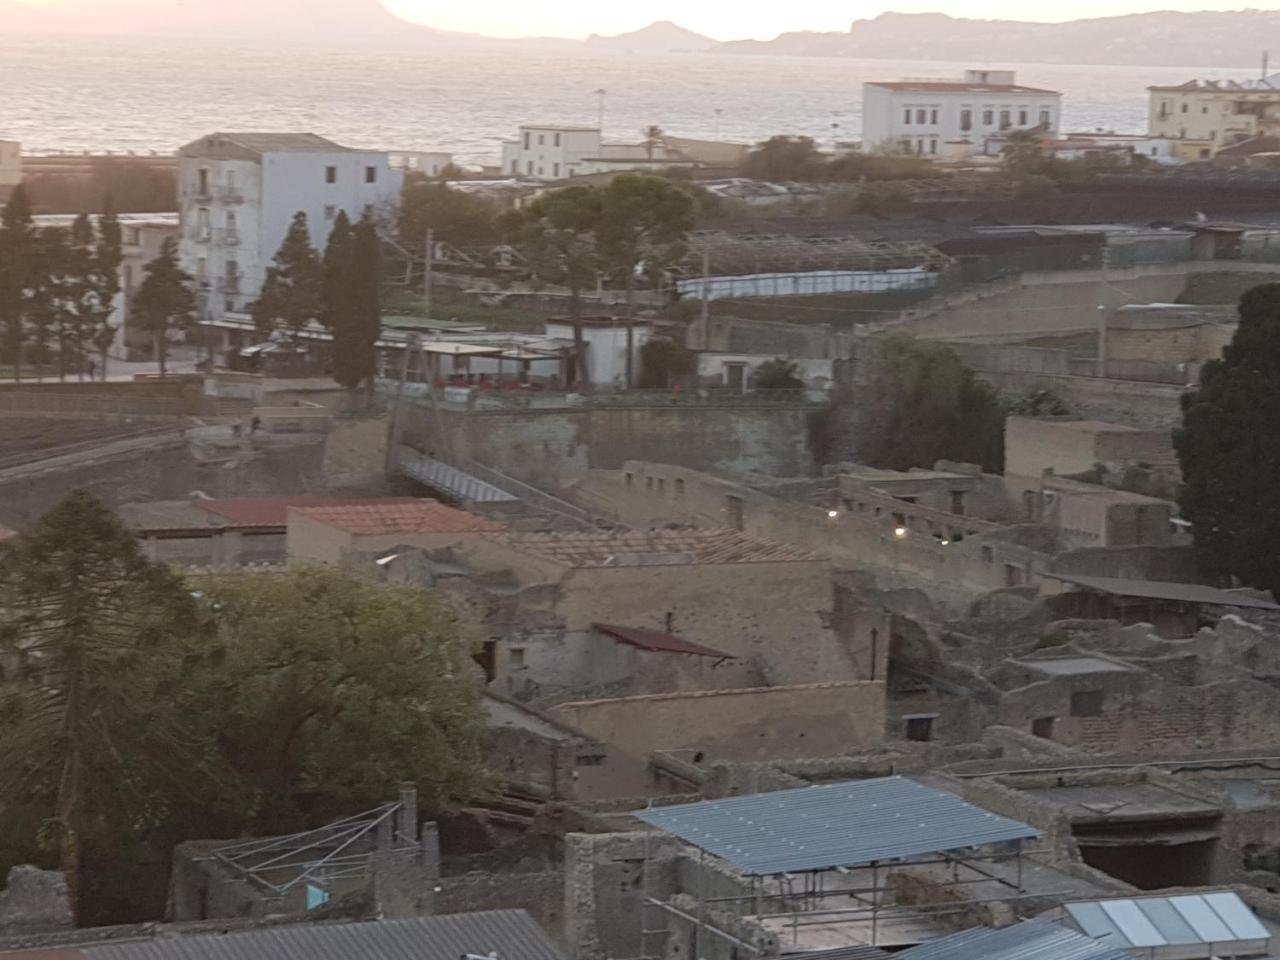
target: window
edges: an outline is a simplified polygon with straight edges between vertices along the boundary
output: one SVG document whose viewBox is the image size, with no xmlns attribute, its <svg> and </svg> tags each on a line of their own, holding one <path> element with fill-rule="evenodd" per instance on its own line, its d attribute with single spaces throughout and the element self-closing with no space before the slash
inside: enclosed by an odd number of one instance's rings
<svg viewBox="0 0 1280 960">
<path fill-rule="evenodd" d="M 1070 698 L 1070 715 L 1074 717 L 1096 717 L 1101 716 L 1104 702 L 1104 692 L 1100 690 L 1090 690 L 1073 692 Z"/>
<path fill-rule="evenodd" d="M 228 190 L 234 192 L 237 187 L 237 175 L 235 169 L 227 169 L 225 173 L 225 184 Z"/>
<path fill-rule="evenodd" d="M 1021 128 L 1027 126 L 1028 120 L 1028 112 L 1025 108 L 1018 111 L 1018 124 Z"/>
<path fill-rule="evenodd" d="M 999 126 L 1002 131 L 1011 127 L 1011 110 L 1005 109 L 1000 111 L 999 118 Z"/>
<path fill-rule="evenodd" d="M 917 124 L 925 124 L 927 115 L 926 110 L 922 109 L 917 109 L 915 119 Z"/>
<path fill-rule="evenodd" d="M 930 119 L 929 121 L 931 125 L 935 125 L 938 123 L 938 119 L 939 111 L 936 109 L 932 109 L 930 112 Z"/>
<path fill-rule="evenodd" d="M 325 171 L 325 182 L 328 184 L 336 184 L 337 182 L 338 170 L 336 166 L 326 166 Z"/>
<path fill-rule="evenodd" d="M 910 125 L 912 121 L 912 111 L 909 107 L 904 110 L 904 124 Z"/>
<path fill-rule="evenodd" d="M 950 492 L 951 506 L 951 513 L 955 515 L 964 515 L 965 509 L 964 503 L 965 491 L 961 490 L 954 490 Z"/>
<path fill-rule="evenodd" d="M 539 133 L 538 138 L 538 145 L 545 145 L 545 135 Z"/>
<path fill-rule="evenodd" d="M 523 150 L 529 150 L 531 145 L 531 134 L 526 130 L 523 134 Z"/>
<path fill-rule="evenodd" d="M 683 478 L 676 478 L 674 481 L 676 496 L 683 496 L 685 488 L 685 482 Z"/>
<path fill-rule="evenodd" d="M 511 163 L 511 174 L 518 174 L 518 160 L 513 159 Z"/>
<path fill-rule="evenodd" d="M 633 486 L 634 479 L 634 475 L 629 472 L 625 474 L 625 485 L 629 487 Z"/>
<path fill-rule="evenodd" d="M 125 235 L 125 241 L 127 245 L 137 246 L 141 244 L 141 229 L 136 227 L 131 227 L 126 230 Z"/>
<path fill-rule="evenodd" d="M 665 478 L 658 477 L 656 483 L 657 481 L 657 490 L 659 494 L 665 493 Z"/>
<path fill-rule="evenodd" d="M 1013 564 L 1005 564 L 1004 570 L 1005 574 L 1005 585 L 1008 587 L 1014 587 L 1022 585 L 1023 581 L 1023 572 L 1021 568 Z"/>
<path fill-rule="evenodd" d="M 196 279 L 202 285 L 207 284 L 208 272 L 208 262 L 206 257 L 198 257 L 196 267 Z"/>
<path fill-rule="evenodd" d="M 539 164 L 537 171 L 539 176 L 545 176 L 545 169 Z"/>
<path fill-rule="evenodd" d="M 1207 114 L 1208 112 L 1208 107 L 1209 106 L 1206 105 L 1202 106 L 1202 114 Z"/>
<path fill-rule="evenodd" d="M 558 179 L 560 176 L 560 163 L 556 162 L 557 163 L 553 163 L 553 177 Z"/>
<path fill-rule="evenodd" d="M 528 175 L 532 175 L 534 171 L 534 161 L 530 160 L 526 162 L 526 169 Z"/>
<path fill-rule="evenodd" d="M 197 193 L 201 196 L 209 196 L 209 170 L 206 168 L 200 168 L 197 175 L 198 181 Z"/>
<path fill-rule="evenodd" d="M 960 113 L 960 130 L 968 133 L 972 128 L 973 113 L 971 109 L 962 109 Z"/>
<path fill-rule="evenodd" d="M 1166 119 L 1170 112 L 1169 107 L 1170 105 L 1168 100 L 1164 100 L 1160 102 L 1159 111 L 1159 115 L 1160 119 Z"/>
<path fill-rule="evenodd" d="M 373 184 L 377 182 L 377 168 L 374 166 L 367 166 L 365 169 L 365 184 Z"/>
<path fill-rule="evenodd" d="M 554 147 L 561 147 L 561 133 L 554 133 Z"/>
<path fill-rule="evenodd" d="M 1185 102 L 1181 104 L 1181 113 L 1187 113 L 1189 109 L 1189 105 Z"/>
<path fill-rule="evenodd" d="M 938 714 L 929 714 L 927 715 L 917 715 L 904 717 L 905 723 L 905 736 L 908 741 L 927 742 L 932 741 L 933 723 Z"/>
<path fill-rule="evenodd" d="M 328 221 L 335 219 L 337 211 L 337 207 L 334 205 L 326 205 L 324 208 L 324 219 Z"/>
<path fill-rule="evenodd" d="M 990 546 L 983 546 L 981 549 L 981 558 L 986 563 L 994 563 L 994 549 Z"/>
<path fill-rule="evenodd" d="M 726 497 L 726 505 L 728 516 L 729 525 L 731 529 L 741 532 L 744 528 L 744 500 L 739 497 L 730 495 Z"/>
<path fill-rule="evenodd" d="M 1211 151 L 1207 148 L 1201 148 L 1199 152 L 1199 159 L 1209 159 L 1211 155 Z"/>
<path fill-rule="evenodd" d="M 983 125 L 989 127 L 993 125 L 994 121 L 994 112 L 990 109 L 983 110 L 982 119 Z"/>
<path fill-rule="evenodd" d="M 1039 125 L 1046 130 L 1052 130 L 1051 111 L 1046 109 L 1039 110 Z"/>
<path fill-rule="evenodd" d="M 646 490 L 652 491 L 654 484 L 654 479 L 651 475 L 646 478 Z"/>
<path fill-rule="evenodd" d="M 230 259 L 226 261 L 226 291 L 230 293 L 239 293 L 239 288 L 240 274 L 238 261 Z"/>
<path fill-rule="evenodd" d="M 225 227 L 229 235 L 236 235 L 238 228 L 238 219 L 235 211 L 227 211 L 225 215 Z"/>
<path fill-rule="evenodd" d="M 935 139 L 931 139 L 929 143 L 929 154 L 937 154 L 938 141 Z"/>
<path fill-rule="evenodd" d="M 208 240 L 210 232 L 210 212 L 208 208 L 199 208 L 197 212 L 197 240 Z"/>
<path fill-rule="evenodd" d="M 1050 716 L 1033 719 L 1031 726 L 1031 731 L 1032 735 L 1044 739 L 1052 739 L 1055 721 L 1055 717 Z"/>
</svg>

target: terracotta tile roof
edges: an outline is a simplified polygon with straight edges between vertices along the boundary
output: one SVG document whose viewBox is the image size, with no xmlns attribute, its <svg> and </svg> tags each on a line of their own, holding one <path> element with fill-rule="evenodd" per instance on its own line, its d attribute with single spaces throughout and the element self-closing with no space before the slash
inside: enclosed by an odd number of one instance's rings
<svg viewBox="0 0 1280 960">
<path fill-rule="evenodd" d="M 489 533 L 504 530 L 503 524 L 430 500 L 409 498 L 355 503 L 296 507 L 292 509 L 298 513 L 356 535 L 418 534 L 423 533 Z"/>
<path fill-rule="evenodd" d="M 382 498 L 338 499 L 311 494 L 303 494 L 295 496 L 275 497 L 218 499 L 192 501 L 193 505 L 220 518 L 227 527 L 239 528 L 286 527 L 289 509 L 293 507 L 320 506 L 347 506 L 391 503 L 396 504 L 422 502 L 414 498 Z"/>
<path fill-rule="evenodd" d="M 945 81 L 892 81 L 888 82 L 867 82 L 871 85 L 899 92 L 921 92 L 996 94 L 1033 94 L 1058 96 L 1060 92 L 1045 89 L 1028 87 L 1015 84 L 968 83 L 961 81 L 949 82 Z"/>
<path fill-rule="evenodd" d="M 617 641 L 637 648 L 653 652 L 665 652 L 703 656 L 718 659 L 737 659 L 734 655 L 695 643 L 669 633 L 639 628 L 633 628 L 600 623 L 595 623 L 592 627 Z"/>
<path fill-rule="evenodd" d="M 628 567 L 677 565 L 820 561 L 824 557 L 784 544 L 751 538 L 737 532 L 722 530 L 688 530 L 684 531 L 556 533 L 542 534 L 509 534 L 493 538 L 511 547 L 572 567 Z"/>
</svg>

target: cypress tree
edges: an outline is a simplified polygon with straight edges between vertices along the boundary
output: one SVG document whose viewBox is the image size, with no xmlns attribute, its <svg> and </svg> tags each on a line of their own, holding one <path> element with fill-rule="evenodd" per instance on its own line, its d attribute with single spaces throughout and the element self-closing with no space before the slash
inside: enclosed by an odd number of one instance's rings
<svg viewBox="0 0 1280 960">
<path fill-rule="evenodd" d="M 35 234 L 28 195 L 24 185 L 18 185 L 12 192 L 0 220 L 0 335 L 3 339 L 3 352 L 13 367 L 14 381 L 20 380 L 26 335 L 25 328 L 32 276 L 36 268 Z"/>
<path fill-rule="evenodd" d="M 1280 283 L 1267 283 L 1248 290 L 1239 302 L 1239 326 L 1222 359 L 1205 363 L 1199 389 L 1182 397 L 1182 425 L 1173 438 L 1184 477 L 1179 500 L 1183 516 L 1192 523 L 1197 555 L 1203 574 L 1221 579 L 1235 578 L 1255 588 L 1268 589 L 1280 597 Z"/>
<path fill-rule="evenodd" d="M 109 322 L 122 289 L 120 281 L 120 269 L 123 258 L 123 240 L 121 227 L 112 196 L 107 194 L 98 223 L 98 234 L 92 264 L 92 283 L 94 315 L 92 325 L 91 342 L 99 357 L 100 377 L 106 380 L 108 353 L 116 332 Z"/>
<path fill-rule="evenodd" d="M 380 288 L 381 270 L 380 239 L 373 221 L 365 215 L 350 233 L 347 248 L 346 267 L 334 275 L 341 278 L 343 289 L 333 291 L 341 300 L 341 310 L 335 315 L 334 331 L 334 377 L 340 384 L 354 390 L 363 383 L 371 383 L 376 371 L 376 343 L 381 332 Z"/>
<path fill-rule="evenodd" d="M 259 334 L 264 336 L 277 329 L 287 331 L 296 350 L 300 343 L 302 333 L 309 322 L 320 318 L 323 312 L 322 300 L 324 283 L 322 262 L 311 244 L 306 213 L 298 212 L 294 217 L 286 236 L 268 269 L 260 295 L 250 309 Z"/>
<path fill-rule="evenodd" d="M 174 331 L 185 331 L 191 327 L 196 304 L 190 285 L 194 279 L 181 269 L 178 260 L 176 240 L 171 237 L 164 240 L 159 255 L 143 268 L 146 276 L 135 299 L 133 315 L 141 328 L 152 336 L 161 376 L 165 375 L 169 337 Z"/>
</svg>

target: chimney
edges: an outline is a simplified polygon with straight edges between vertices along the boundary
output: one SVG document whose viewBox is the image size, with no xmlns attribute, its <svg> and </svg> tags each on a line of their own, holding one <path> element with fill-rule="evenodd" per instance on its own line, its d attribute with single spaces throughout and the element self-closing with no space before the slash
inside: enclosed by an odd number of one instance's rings
<svg viewBox="0 0 1280 960">
<path fill-rule="evenodd" d="M 397 832 L 402 836 L 401 843 L 416 843 L 418 835 L 418 818 L 416 784 L 409 782 L 403 782 L 400 786 L 400 807 L 397 817 Z"/>
</svg>

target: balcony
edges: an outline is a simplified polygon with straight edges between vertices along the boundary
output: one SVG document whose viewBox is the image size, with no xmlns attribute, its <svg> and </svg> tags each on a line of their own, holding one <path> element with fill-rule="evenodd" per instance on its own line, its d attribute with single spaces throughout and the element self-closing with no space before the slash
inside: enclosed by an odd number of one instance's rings
<svg viewBox="0 0 1280 960">
<path fill-rule="evenodd" d="M 214 198 L 226 205 L 238 205 L 245 203 L 245 198 L 239 187 L 222 186 L 215 189 Z"/>
<path fill-rule="evenodd" d="M 218 246 L 229 247 L 239 246 L 241 239 L 238 228 L 221 228 L 210 231 L 212 242 Z"/>
</svg>

